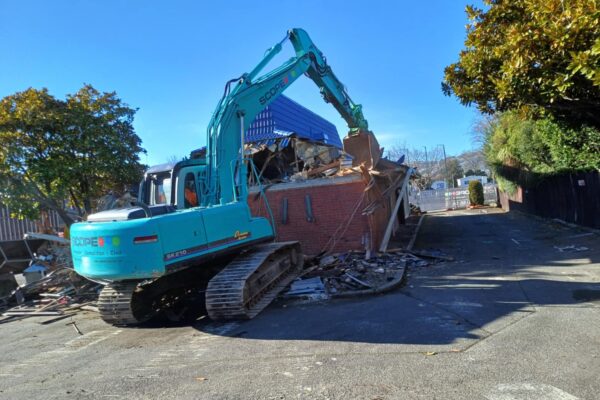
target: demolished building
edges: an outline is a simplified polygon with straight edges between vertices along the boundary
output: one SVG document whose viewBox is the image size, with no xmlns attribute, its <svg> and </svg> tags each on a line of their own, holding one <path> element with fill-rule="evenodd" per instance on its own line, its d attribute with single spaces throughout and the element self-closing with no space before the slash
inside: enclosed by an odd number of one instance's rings
<svg viewBox="0 0 600 400">
<path fill-rule="evenodd" d="M 407 194 L 407 187 L 411 172 L 407 166 L 381 158 L 381 150 L 373 134 L 361 133 L 352 137 L 345 137 L 343 145 L 334 125 L 290 99 L 281 96 L 256 117 L 246 134 L 246 153 L 252 156 L 256 171 L 248 178 L 252 185 L 248 199 L 253 215 L 271 218 L 279 241 L 299 240 L 306 255 L 354 250 L 367 251 L 385 250 L 392 234 L 410 212 Z"/>
</svg>

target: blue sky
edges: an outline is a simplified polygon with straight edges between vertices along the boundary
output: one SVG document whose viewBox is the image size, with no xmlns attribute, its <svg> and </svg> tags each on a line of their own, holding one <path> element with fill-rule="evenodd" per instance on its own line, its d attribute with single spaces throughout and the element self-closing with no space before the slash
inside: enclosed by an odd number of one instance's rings
<svg viewBox="0 0 600 400">
<path fill-rule="evenodd" d="M 47 87 L 53 95 L 61 98 L 88 83 L 103 91 L 115 91 L 128 105 L 139 108 L 134 126 L 149 154 L 141 160 L 150 164 L 162 163 L 172 156 L 181 157 L 206 143 L 205 129 L 226 81 L 252 69 L 270 46 L 282 39 L 290 27 L 303 27 L 323 53 L 355 102 L 360 103 L 372 130 L 385 148 L 406 143 L 410 147 L 432 147 L 443 143 L 450 155 L 472 148 L 469 132 L 477 116 L 476 110 L 462 107 L 456 99 L 443 96 L 440 89 L 444 66 L 456 61 L 464 42 L 466 19 L 464 6 L 474 1 L 431 0 L 426 2 L 402 1 L 234 1 L 46 1 L 2 0 L 0 7 L 0 97 L 31 87 Z M 286 91 L 287 95 L 334 123 L 343 138 L 347 131 L 345 123 L 331 106 L 323 102 L 315 85 L 304 76 Z M 293 55 L 289 43 L 270 66 L 275 67 Z"/>
</svg>

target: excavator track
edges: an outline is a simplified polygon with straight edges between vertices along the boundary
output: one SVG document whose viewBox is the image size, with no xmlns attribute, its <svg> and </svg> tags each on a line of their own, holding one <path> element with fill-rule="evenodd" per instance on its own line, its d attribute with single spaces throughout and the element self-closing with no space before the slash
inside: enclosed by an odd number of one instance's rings
<svg viewBox="0 0 600 400">
<path fill-rule="evenodd" d="M 135 299 L 138 282 L 132 281 L 127 281 L 123 282 L 115 282 L 105 286 L 100 292 L 97 304 L 100 315 L 103 320 L 109 324 L 121 326 L 130 325 L 136 325 L 144 322 L 148 320 L 152 317 L 152 313 L 148 312 L 143 312 L 140 308 L 140 302 Z"/>
<path fill-rule="evenodd" d="M 214 320 L 245 319 L 251 319 L 272 302 L 283 289 L 302 272 L 303 264 L 303 258 L 299 242 L 279 242 L 259 245 L 237 257 L 220 272 L 211 279 L 206 290 L 206 306 L 209 317 Z"/>
</svg>

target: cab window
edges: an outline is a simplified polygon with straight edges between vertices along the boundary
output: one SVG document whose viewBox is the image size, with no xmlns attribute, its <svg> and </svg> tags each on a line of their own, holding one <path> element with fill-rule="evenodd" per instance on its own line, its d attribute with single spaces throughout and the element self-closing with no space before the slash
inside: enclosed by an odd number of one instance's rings
<svg viewBox="0 0 600 400">
<path fill-rule="evenodd" d="M 152 188 L 152 192 L 150 204 L 152 205 L 161 204 L 170 204 L 171 200 L 171 178 L 163 176 L 163 177 L 158 176 L 153 181 Z"/>
<path fill-rule="evenodd" d="M 194 174 L 190 172 L 186 174 L 184 181 L 184 208 L 197 207 L 198 205 L 198 197 L 197 193 L 196 182 Z"/>
</svg>

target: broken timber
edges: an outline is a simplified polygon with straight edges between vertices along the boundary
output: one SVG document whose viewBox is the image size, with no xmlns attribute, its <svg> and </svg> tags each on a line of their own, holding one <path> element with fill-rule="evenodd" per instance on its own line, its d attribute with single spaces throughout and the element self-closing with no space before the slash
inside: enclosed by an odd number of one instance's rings
<svg viewBox="0 0 600 400">
<path fill-rule="evenodd" d="M 386 252 L 392 232 L 402 200 L 406 203 L 406 197 L 409 180 L 413 171 L 411 167 L 406 173 L 404 182 L 400 191 L 397 198 L 396 202 L 385 231 L 384 236 L 379 249 L 380 252 Z"/>
</svg>

